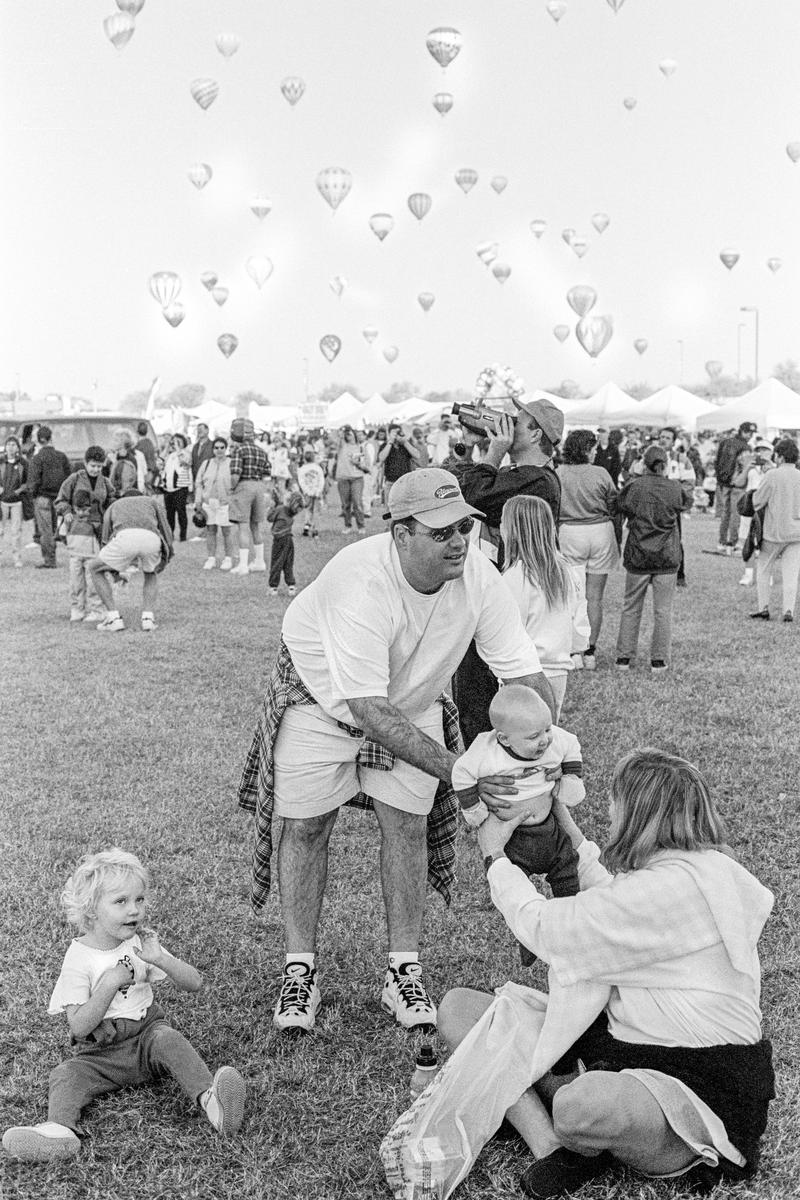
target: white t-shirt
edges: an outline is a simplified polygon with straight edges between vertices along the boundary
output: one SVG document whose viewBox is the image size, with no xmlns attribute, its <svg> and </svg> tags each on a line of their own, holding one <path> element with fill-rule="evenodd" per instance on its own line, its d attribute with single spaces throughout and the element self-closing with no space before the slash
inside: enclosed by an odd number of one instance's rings
<svg viewBox="0 0 800 1200">
<path fill-rule="evenodd" d="M 513 597 L 493 566 L 473 547 L 468 551 L 462 578 L 448 581 L 434 594 L 420 594 L 406 581 L 390 533 L 385 533 L 343 549 L 328 562 L 316 579 L 293 600 L 285 614 L 282 633 L 299 676 L 322 709 L 336 720 L 355 724 L 346 700 L 372 696 L 385 697 L 411 721 L 431 707 L 448 684 L 474 636 L 480 654 L 498 678 L 509 679 L 540 672 L 541 668 L 536 650 L 524 630 Z"/>
<path fill-rule="evenodd" d="M 154 998 L 151 983 L 167 979 L 165 972 L 155 965 L 144 962 L 134 951 L 142 948 L 138 934 L 120 943 L 115 949 L 105 951 L 90 947 L 76 939 L 72 941 L 64 958 L 61 971 L 48 1004 L 48 1015 L 62 1013 L 68 1005 L 82 1005 L 89 1000 L 102 975 L 122 961 L 131 966 L 135 974 L 134 982 L 117 991 L 102 1019 L 126 1018 L 136 1020 L 142 1019 Z"/>
<path fill-rule="evenodd" d="M 529 636 L 534 642 L 546 675 L 558 675 L 575 668 L 570 654 L 585 650 L 589 642 L 590 629 L 587 614 L 584 579 L 584 573 L 573 567 L 569 567 L 572 586 L 567 604 L 560 608 L 551 609 L 547 605 L 543 591 L 526 577 L 521 561 L 517 561 L 503 573 L 503 578 L 512 593 Z"/>
<path fill-rule="evenodd" d="M 325 490 L 325 479 L 323 470 L 317 462 L 303 462 L 298 468 L 297 475 L 298 483 L 303 494 L 312 497 L 319 497 L 323 495 Z"/>
<path fill-rule="evenodd" d="M 533 814 L 522 823 L 528 825 L 540 824 L 548 815 L 552 806 L 552 796 L 555 780 L 547 780 L 545 773 L 554 767 L 569 764 L 572 774 L 581 774 L 582 758 L 580 745 L 575 735 L 559 727 L 552 725 L 552 742 L 538 759 L 525 761 L 512 754 L 498 742 L 495 730 L 479 733 L 466 752 L 457 759 L 452 771 L 452 785 L 457 792 L 474 787 L 480 777 L 502 774 L 509 776 L 519 791 L 507 798 L 512 802 L 521 803 L 538 797 L 541 802 Z M 480 800 L 474 807 L 476 811 L 483 804 Z M 465 814 L 471 814 L 472 809 L 465 809 Z M 473 824 L 468 815 L 468 823 Z"/>
</svg>

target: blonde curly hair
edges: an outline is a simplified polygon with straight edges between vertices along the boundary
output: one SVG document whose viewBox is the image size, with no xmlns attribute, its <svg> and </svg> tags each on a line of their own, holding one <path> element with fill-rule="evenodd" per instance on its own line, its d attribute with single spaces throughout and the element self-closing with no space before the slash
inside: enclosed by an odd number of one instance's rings
<svg viewBox="0 0 800 1200">
<path fill-rule="evenodd" d="M 142 887 L 146 894 L 151 886 L 149 872 L 136 856 L 117 847 L 86 855 L 80 860 L 61 893 L 60 902 L 68 922 L 84 932 L 91 928 L 95 919 L 95 907 L 98 897 L 108 888 L 110 880 L 115 877 L 132 875 L 141 881 Z"/>
</svg>

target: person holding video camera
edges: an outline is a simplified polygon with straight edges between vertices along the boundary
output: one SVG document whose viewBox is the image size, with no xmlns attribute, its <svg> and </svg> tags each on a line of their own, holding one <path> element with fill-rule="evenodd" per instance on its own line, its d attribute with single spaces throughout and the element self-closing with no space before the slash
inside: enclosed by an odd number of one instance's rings
<svg viewBox="0 0 800 1200">
<path fill-rule="evenodd" d="M 522 495 L 538 496 L 550 506 L 557 527 L 559 522 L 561 489 L 560 482 L 552 466 L 553 455 L 563 433 L 564 413 L 545 398 L 526 402 L 513 398 L 516 415 L 488 411 L 476 414 L 471 406 L 462 406 L 456 414 L 463 429 L 468 455 L 479 440 L 488 438 L 488 451 L 481 462 L 468 464 L 459 475 L 462 491 L 467 502 L 487 515 L 480 539 L 481 549 L 502 569 L 503 551 L 500 529 L 503 507 L 510 498 Z M 471 744 L 477 734 L 490 728 L 488 709 L 497 688 L 496 680 L 478 654 L 472 642 L 453 679 L 453 695 L 459 710 L 462 733 L 467 744 Z M 507 453 L 511 461 L 509 466 L 500 467 Z"/>
<path fill-rule="evenodd" d="M 378 455 L 378 463 L 383 473 L 383 501 L 386 506 L 388 493 L 395 482 L 418 466 L 422 465 L 420 451 L 411 440 L 407 439 L 402 428 L 398 423 L 389 424 L 387 440 Z"/>
</svg>

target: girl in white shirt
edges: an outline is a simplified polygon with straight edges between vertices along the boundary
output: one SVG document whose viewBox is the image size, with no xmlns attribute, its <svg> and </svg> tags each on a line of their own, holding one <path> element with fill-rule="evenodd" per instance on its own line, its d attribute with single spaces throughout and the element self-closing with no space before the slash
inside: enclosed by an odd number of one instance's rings
<svg viewBox="0 0 800 1200">
<path fill-rule="evenodd" d="M 535 645 L 545 674 L 550 682 L 556 704 L 555 722 L 557 723 L 565 697 L 568 673 L 576 667 L 572 655 L 579 655 L 588 644 L 589 628 L 582 574 L 571 566 L 557 548 L 555 523 L 549 505 L 538 497 L 517 495 L 505 503 L 501 523 L 501 535 L 505 550 L 506 562 L 504 580 L 515 599 L 528 634 Z"/>
</svg>

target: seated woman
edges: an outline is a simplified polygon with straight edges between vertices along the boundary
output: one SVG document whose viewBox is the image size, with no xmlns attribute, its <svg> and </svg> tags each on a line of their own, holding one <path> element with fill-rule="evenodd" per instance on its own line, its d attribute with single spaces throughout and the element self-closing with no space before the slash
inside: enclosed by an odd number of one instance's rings
<svg viewBox="0 0 800 1200">
<path fill-rule="evenodd" d="M 702 774 L 686 760 L 653 748 L 628 753 L 616 767 L 610 790 L 611 832 L 601 865 L 597 847 L 585 839 L 563 804 L 553 808 L 579 854 L 580 894 L 547 901 L 526 876 L 502 852 L 516 822 L 489 817 L 477 832 L 493 901 L 517 939 L 547 963 L 563 991 L 581 980 L 610 987 L 605 1010 L 545 1077 L 525 1093 L 506 1115 L 538 1156 L 521 1180 L 522 1192 L 537 1198 L 564 1196 L 620 1163 L 654 1177 L 675 1177 L 701 1191 L 723 1179 L 738 1180 L 753 1174 L 774 1088 L 770 1043 L 762 1040 L 757 942 L 774 900 L 770 892 L 734 860 Z M 492 995 L 458 988 L 444 996 L 439 1009 L 439 1030 L 451 1049 L 457 1046 L 493 1001 Z M 552 1121 L 540 1097 L 552 1102 Z"/>
</svg>

